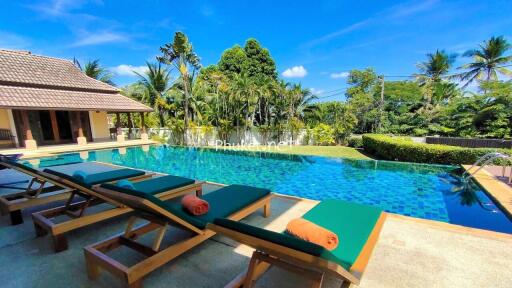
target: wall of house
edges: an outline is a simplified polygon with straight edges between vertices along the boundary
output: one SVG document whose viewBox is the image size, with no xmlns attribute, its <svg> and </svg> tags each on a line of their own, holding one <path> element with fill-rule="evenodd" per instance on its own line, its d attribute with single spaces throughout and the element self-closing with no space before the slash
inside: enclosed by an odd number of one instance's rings
<svg viewBox="0 0 512 288">
<path fill-rule="evenodd" d="M 10 123 L 8 114 L 8 110 L 6 109 L 0 109 L 0 129 L 10 129 Z"/>
<path fill-rule="evenodd" d="M 109 127 L 108 122 L 107 113 L 103 111 L 98 112 L 94 111 L 90 111 L 89 116 L 91 124 L 91 130 L 93 139 L 97 141 L 98 140 L 106 140 L 110 139 Z"/>
</svg>

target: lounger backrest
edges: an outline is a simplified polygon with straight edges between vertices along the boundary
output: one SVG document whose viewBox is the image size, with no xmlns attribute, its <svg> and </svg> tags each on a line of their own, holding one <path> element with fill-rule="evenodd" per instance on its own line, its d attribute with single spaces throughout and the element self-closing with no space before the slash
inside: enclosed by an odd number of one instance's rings
<svg viewBox="0 0 512 288">
<path fill-rule="evenodd" d="M 96 189 L 98 192 L 119 202 L 135 210 L 141 211 L 171 220 L 180 224 L 196 232 L 201 232 L 201 230 L 196 227 L 198 220 L 189 215 L 181 209 L 177 209 L 171 205 L 167 205 L 165 202 L 150 194 L 136 191 L 131 189 L 127 189 L 113 184 L 106 183 L 101 185 L 100 188 Z"/>
<path fill-rule="evenodd" d="M 69 187 L 51 175 L 33 168 L 27 165 L 18 162 L 7 160 L 3 161 L 1 161 L 0 164 L 10 169 L 13 169 L 20 172 L 35 178 L 40 179 L 41 179 L 54 185 L 56 185 L 65 188 L 69 188 Z"/>
<path fill-rule="evenodd" d="M 114 181 L 129 178 L 141 176 L 145 174 L 145 172 L 141 170 L 131 169 L 127 168 L 123 169 L 118 169 L 110 171 L 97 173 L 90 175 L 83 181 L 71 175 L 54 170 L 49 168 L 43 170 L 43 172 L 51 174 L 81 186 L 88 188 L 90 188 L 94 185 L 100 184 L 106 182 Z"/>
</svg>

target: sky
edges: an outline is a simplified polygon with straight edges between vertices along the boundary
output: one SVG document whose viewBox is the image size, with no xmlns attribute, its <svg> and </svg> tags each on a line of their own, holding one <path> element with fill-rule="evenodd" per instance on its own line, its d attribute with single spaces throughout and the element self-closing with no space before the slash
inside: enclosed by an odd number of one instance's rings
<svg viewBox="0 0 512 288">
<path fill-rule="evenodd" d="M 440 49 L 459 54 L 476 47 L 483 41 L 493 36 L 503 35 L 512 42 L 512 4 L 510 0 L 475 1 L 471 0 L 459 1 L 426 0 L 412 1 L 343 1 L 339 0 L 295 1 L 230 1 L 181 1 L 147 0 L 143 1 L 117 0 L 67 0 L 13 1 L 1 0 L 0 5 L 0 48 L 28 50 L 35 54 L 71 59 L 76 58 L 83 63 L 90 60 L 98 59 L 115 74 L 114 82 L 120 87 L 138 80 L 133 71 L 143 72 L 146 61 L 154 62 L 160 46 L 171 41 L 176 30 L 187 34 L 203 66 L 217 63 L 223 51 L 237 44 L 243 45 L 248 38 L 255 38 L 268 49 L 275 60 L 280 77 L 290 82 L 299 83 L 315 92 L 323 101 L 343 99 L 348 71 L 370 67 L 392 80 L 404 79 L 387 76 L 411 75 L 417 71 L 416 64 L 425 59 L 425 54 Z M 455 68 L 471 59 L 458 57 Z"/>
</svg>

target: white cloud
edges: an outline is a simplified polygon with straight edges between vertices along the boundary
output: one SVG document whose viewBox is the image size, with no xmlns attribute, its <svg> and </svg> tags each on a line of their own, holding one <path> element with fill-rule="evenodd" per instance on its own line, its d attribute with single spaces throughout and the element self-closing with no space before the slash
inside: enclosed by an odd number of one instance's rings
<svg viewBox="0 0 512 288">
<path fill-rule="evenodd" d="M 71 46 L 74 47 L 84 46 L 97 45 L 108 43 L 121 42 L 125 42 L 129 40 L 127 36 L 122 34 L 110 31 L 91 32 L 83 31 L 79 33 L 78 40 L 74 42 Z"/>
<path fill-rule="evenodd" d="M 135 72 L 139 73 L 140 74 L 144 74 L 147 70 L 147 66 L 135 66 L 124 64 L 122 64 L 115 67 L 112 67 L 110 70 L 117 75 L 122 76 L 136 76 Z"/>
<path fill-rule="evenodd" d="M 81 9 L 84 6 L 90 3 L 96 5 L 103 5 L 103 1 L 99 0 L 53 0 L 45 2 L 39 4 L 27 6 L 30 8 L 44 15 L 51 17 L 67 17 L 72 15 L 71 13 L 72 11 Z"/>
<path fill-rule="evenodd" d="M 310 88 L 310 90 L 313 95 L 317 95 L 318 96 L 324 93 L 326 91 L 322 89 Z"/>
<path fill-rule="evenodd" d="M 286 69 L 282 74 L 283 77 L 288 78 L 302 78 L 306 76 L 307 75 L 307 71 L 302 65 L 300 66 L 296 66 Z"/>
<path fill-rule="evenodd" d="M 206 5 L 202 5 L 200 9 L 201 14 L 206 17 L 213 15 L 215 13 L 213 9 L 210 5 L 204 4 Z"/>
<path fill-rule="evenodd" d="M 411 16 L 431 10 L 441 1 L 439 0 L 427 0 L 417 1 L 413 0 L 408 2 L 396 5 L 380 11 L 373 15 L 367 18 L 344 27 L 338 30 L 307 42 L 302 46 L 307 47 L 312 47 L 332 40 L 338 38 L 343 35 L 357 31 L 361 29 L 391 20 L 397 20 Z"/>
<path fill-rule="evenodd" d="M 336 79 L 345 78 L 349 76 L 349 72 L 342 72 L 338 73 L 331 73 L 330 76 L 331 78 Z"/>
</svg>

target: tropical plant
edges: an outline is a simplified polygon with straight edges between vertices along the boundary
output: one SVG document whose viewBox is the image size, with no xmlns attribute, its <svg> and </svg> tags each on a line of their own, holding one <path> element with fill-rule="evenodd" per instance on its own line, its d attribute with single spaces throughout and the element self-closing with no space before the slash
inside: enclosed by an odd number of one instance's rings
<svg viewBox="0 0 512 288">
<path fill-rule="evenodd" d="M 507 76 L 512 76 L 512 71 L 504 66 L 512 62 L 512 55 L 504 55 L 510 50 L 512 46 L 502 35 L 498 37 L 493 37 L 479 45 L 479 48 L 466 51 L 463 56 L 472 58 L 473 62 L 463 65 L 458 69 L 465 69 L 467 71 L 458 75 L 461 81 L 465 82 L 463 87 L 467 86 L 475 80 L 482 81 L 498 80 L 498 73 Z"/>
<path fill-rule="evenodd" d="M 190 94 L 192 90 L 191 83 L 195 75 L 195 71 L 201 67 L 200 60 L 197 54 L 193 50 L 193 48 L 186 35 L 182 32 L 176 32 L 174 36 L 173 42 L 166 44 L 160 48 L 163 55 L 156 58 L 161 62 L 176 67 L 180 74 L 180 79 L 184 93 L 184 130 L 186 130 L 188 126 L 189 114 L 189 99 L 191 98 Z M 184 141 L 186 144 L 186 133 L 184 133 Z"/>
<path fill-rule="evenodd" d="M 76 58 L 75 59 L 74 57 L 73 62 L 83 73 L 92 78 L 108 84 L 111 85 L 115 85 L 113 81 L 112 82 L 113 74 L 106 68 L 101 66 L 99 62 L 99 59 L 94 59 L 96 60 L 88 61 L 82 68 L 82 66 Z"/>
<path fill-rule="evenodd" d="M 165 127 L 165 113 L 169 108 L 168 97 L 171 81 L 170 70 L 162 67 L 160 63 L 152 63 L 146 62 L 147 68 L 146 72 L 142 74 L 135 72 L 140 78 L 139 82 L 143 88 L 142 101 L 147 103 L 158 112 L 160 127 Z"/>
</svg>

